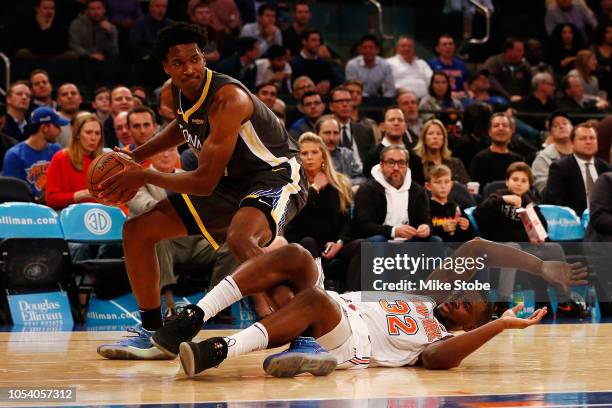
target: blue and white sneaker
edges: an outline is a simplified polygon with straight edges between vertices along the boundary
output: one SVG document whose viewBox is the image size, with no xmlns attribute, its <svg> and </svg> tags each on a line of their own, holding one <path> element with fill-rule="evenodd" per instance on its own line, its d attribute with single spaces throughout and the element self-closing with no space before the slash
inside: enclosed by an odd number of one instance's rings
<svg viewBox="0 0 612 408">
<path fill-rule="evenodd" d="M 131 327 L 126 330 L 137 335 L 128 337 L 112 344 L 100 345 L 97 349 L 98 354 L 108 359 L 121 360 L 160 360 L 173 359 L 174 357 L 169 356 L 151 343 L 151 337 L 154 332 L 146 330 L 142 328 L 133 328 Z"/>
<path fill-rule="evenodd" d="M 316 342 L 314 338 L 310 337 L 298 337 L 291 341 L 289 349 L 282 352 L 268 356 L 263 363 L 263 367 L 265 372 L 275 377 L 284 378 L 293 377 L 302 373 L 308 372 L 316 376 L 327 376 L 337 368 L 337 361 L 335 357 Z"/>
</svg>

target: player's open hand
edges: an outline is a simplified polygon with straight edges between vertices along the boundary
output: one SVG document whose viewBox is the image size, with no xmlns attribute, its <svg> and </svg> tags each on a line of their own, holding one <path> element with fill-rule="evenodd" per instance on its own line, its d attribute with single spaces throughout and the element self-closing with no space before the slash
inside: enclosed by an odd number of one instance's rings
<svg viewBox="0 0 612 408">
<path fill-rule="evenodd" d="M 588 275 L 587 268 L 581 263 L 577 263 L 569 264 L 565 262 L 555 261 L 544 261 L 542 265 L 542 278 L 565 293 L 569 293 L 569 286 L 574 286 L 585 285 L 589 282 L 586 279 Z"/>
<path fill-rule="evenodd" d="M 104 201 L 115 203 L 123 203 L 129 200 L 133 195 L 134 191 L 137 191 L 144 183 L 144 171 L 143 167 L 136 163 L 128 156 L 122 156 L 126 153 L 121 151 L 118 155 L 119 160 L 125 165 L 124 169 L 120 172 L 109 177 L 101 182 L 97 187 L 102 190 L 97 196 Z"/>
<path fill-rule="evenodd" d="M 504 329 L 522 329 L 539 323 L 546 314 L 548 309 L 544 306 L 543 308 L 535 310 L 532 315 L 524 319 L 509 315 L 503 315 L 500 319 L 504 324 Z M 509 310 L 514 310 L 514 308 Z M 514 312 L 511 313 L 514 314 Z"/>
</svg>

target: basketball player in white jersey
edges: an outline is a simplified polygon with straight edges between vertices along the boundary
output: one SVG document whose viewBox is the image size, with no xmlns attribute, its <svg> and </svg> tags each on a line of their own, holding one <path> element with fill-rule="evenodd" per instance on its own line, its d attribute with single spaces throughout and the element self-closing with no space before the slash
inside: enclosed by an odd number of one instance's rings
<svg viewBox="0 0 612 408">
<path fill-rule="evenodd" d="M 170 356 L 177 356 L 171 350 L 180 349 L 181 364 L 187 375 L 192 376 L 206 369 L 217 366 L 225 359 L 254 351 L 281 346 L 297 338 L 287 351 L 268 357 L 264 362 L 264 370 L 273 376 L 288 377 L 304 372 L 325 376 L 337 368 L 396 367 L 419 364 L 431 369 L 448 369 L 456 366 L 467 356 L 505 329 L 522 329 L 538 323 L 546 313 L 546 308 L 538 309 L 527 319 L 516 318 L 512 311 L 491 323 L 492 307 L 483 295 L 476 292 L 465 292 L 453 295 L 449 292 L 436 292 L 437 303 L 429 298 L 401 293 L 380 293 L 379 302 L 362 302 L 360 291 L 341 295 L 323 289 L 321 269 L 306 250 L 296 245 L 289 245 L 249 260 L 214 288 L 193 308 L 200 308 L 205 321 L 233 303 L 252 293 L 268 292 L 282 285 L 290 288 L 295 295 L 288 303 L 259 322 L 230 337 L 214 337 L 199 343 L 182 341 L 193 338 L 202 325 L 202 320 L 182 320 L 182 333 L 160 329 L 154 335 L 155 345 Z M 533 274 L 562 289 L 585 283 L 586 269 L 579 264 L 545 261 L 510 246 L 479 239 L 462 244 L 451 257 L 484 257 L 487 267 L 513 267 Z M 470 280 L 477 270 L 469 270 L 460 275 L 439 268 L 427 278 L 443 281 Z M 467 333 L 454 336 L 451 332 L 459 330 Z M 313 339 L 298 337 L 310 335 Z"/>
</svg>

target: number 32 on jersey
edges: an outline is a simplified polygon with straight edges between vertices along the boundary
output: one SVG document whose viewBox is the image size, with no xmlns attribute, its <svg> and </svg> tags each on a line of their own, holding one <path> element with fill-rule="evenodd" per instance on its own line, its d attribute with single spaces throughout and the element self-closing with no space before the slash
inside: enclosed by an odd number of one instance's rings
<svg viewBox="0 0 612 408">
<path fill-rule="evenodd" d="M 392 336 L 397 336 L 403 333 L 407 335 L 413 335 L 417 333 L 419 329 L 416 321 L 410 314 L 411 309 L 407 302 L 399 300 L 390 302 L 385 300 L 380 300 L 379 304 L 387 314 L 386 318 L 388 334 Z"/>
</svg>

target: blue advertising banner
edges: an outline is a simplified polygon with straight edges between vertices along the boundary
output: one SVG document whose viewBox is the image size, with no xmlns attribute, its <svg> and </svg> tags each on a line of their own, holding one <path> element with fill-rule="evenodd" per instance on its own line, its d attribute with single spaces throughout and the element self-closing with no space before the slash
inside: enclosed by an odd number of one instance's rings
<svg viewBox="0 0 612 408">
<path fill-rule="evenodd" d="M 43 205 L 31 203 L 25 203 L 12 202 L 8 203 L 0 204 L 0 238 L 56 238 L 63 239 L 64 237 L 58 216 L 55 211 L 48 207 Z"/>
<path fill-rule="evenodd" d="M 44 327 L 48 326 L 59 327 L 64 327 L 70 330 L 74 324 L 69 301 L 65 292 L 56 291 L 43 293 L 7 295 L 12 320 L 15 326 L 29 326 Z"/>
</svg>

